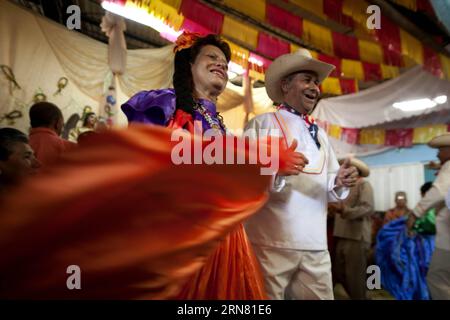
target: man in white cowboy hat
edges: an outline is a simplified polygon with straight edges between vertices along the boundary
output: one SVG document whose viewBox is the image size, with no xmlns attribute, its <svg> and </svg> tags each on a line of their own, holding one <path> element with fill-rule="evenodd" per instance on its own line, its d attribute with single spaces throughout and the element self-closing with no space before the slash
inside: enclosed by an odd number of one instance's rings
<svg viewBox="0 0 450 320">
<path fill-rule="evenodd" d="M 273 299 L 333 299 L 330 256 L 327 247 L 326 223 L 327 219 L 327 202 L 343 200 L 349 193 L 348 187 L 354 186 L 357 176 L 357 171 L 348 160 L 340 167 L 326 135 L 309 115 L 316 105 L 320 94 L 319 85 L 335 67 L 312 58 L 310 53 L 304 48 L 295 53 L 279 56 L 270 66 L 266 74 L 266 91 L 273 101 L 280 104 L 277 112 L 263 114 L 252 119 L 246 127 L 248 135 L 258 135 L 260 129 L 276 130 L 290 148 L 306 156 L 308 161 L 305 166 L 293 165 L 290 171 L 279 172 L 274 180 L 275 184 L 268 201 L 260 211 L 247 221 L 246 226 L 247 233 L 261 264 L 269 297 Z"/>
<path fill-rule="evenodd" d="M 441 165 L 438 175 L 431 188 L 419 202 L 413 210 L 408 219 L 408 226 L 411 231 L 417 218 L 422 216 L 431 208 L 436 208 L 437 215 L 436 218 L 436 233 L 435 248 L 427 275 L 427 283 L 433 300 L 450 300 L 450 210 L 445 204 L 445 198 L 450 189 L 450 132 L 433 138 L 428 144 L 432 147 L 439 149 L 438 155 Z"/>
<path fill-rule="evenodd" d="M 372 215 L 374 211 L 374 199 L 372 187 L 368 181 L 362 178 L 369 176 L 370 172 L 369 167 L 362 161 L 353 157 L 350 162 L 358 169 L 359 177 L 355 186 L 350 189 L 350 193 L 346 200 L 338 204 L 331 204 L 332 210 L 334 214 L 334 236 L 336 240 L 335 258 L 333 268 L 336 283 L 341 283 L 351 299 L 358 300 L 366 299 L 366 278 L 367 260 L 372 238 L 371 237 Z"/>
</svg>

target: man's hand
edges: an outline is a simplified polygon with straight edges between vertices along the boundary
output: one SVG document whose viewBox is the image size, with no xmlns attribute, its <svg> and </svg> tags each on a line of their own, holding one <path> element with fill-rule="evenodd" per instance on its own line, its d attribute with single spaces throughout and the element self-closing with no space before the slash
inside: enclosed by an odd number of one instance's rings
<svg viewBox="0 0 450 320">
<path fill-rule="evenodd" d="M 294 139 L 290 147 L 284 152 L 283 151 L 284 156 L 281 162 L 279 172 L 278 170 L 278 175 L 281 176 L 298 175 L 304 168 L 309 162 L 307 158 L 301 153 L 295 151 L 298 145 L 297 140 Z"/>
<path fill-rule="evenodd" d="M 351 165 L 350 163 L 350 159 L 346 158 L 340 167 L 338 173 L 336 177 L 336 187 L 352 187 L 356 184 L 358 176 L 358 171 L 356 167 Z"/>
<path fill-rule="evenodd" d="M 328 212 L 333 216 L 337 214 L 342 215 L 344 210 L 344 205 L 342 201 L 338 202 L 336 202 L 330 203 L 328 205 Z"/>
</svg>

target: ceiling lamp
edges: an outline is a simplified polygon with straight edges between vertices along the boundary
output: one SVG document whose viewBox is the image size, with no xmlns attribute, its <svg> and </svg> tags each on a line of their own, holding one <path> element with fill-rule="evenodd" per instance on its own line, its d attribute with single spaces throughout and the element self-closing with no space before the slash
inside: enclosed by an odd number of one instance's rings
<svg viewBox="0 0 450 320">
<path fill-rule="evenodd" d="M 393 105 L 394 108 L 401 110 L 405 112 L 411 112 L 424 110 L 432 108 L 447 101 L 447 96 L 443 95 L 441 95 L 432 100 L 428 98 L 417 99 L 413 100 L 399 102 L 395 102 Z"/>
<path fill-rule="evenodd" d="M 174 42 L 178 36 L 182 33 L 182 30 L 176 31 L 171 27 L 165 23 L 163 19 L 155 16 L 153 12 L 149 12 L 136 5 L 132 3 L 128 2 L 124 5 L 115 2 L 109 1 L 103 1 L 101 4 L 104 9 L 110 12 L 121 16 L 125 18 L 142 24 L 150 27 L 154 29 L 159 32 L 161 36 L 172 42 Z"/>
<path fill-rule="evenodd" d="M 432 100 L 438 104 L 443 104 L 447 102 L 447 97 L 446 95 L 443 95 L 439 96 Z"/>
</svg>

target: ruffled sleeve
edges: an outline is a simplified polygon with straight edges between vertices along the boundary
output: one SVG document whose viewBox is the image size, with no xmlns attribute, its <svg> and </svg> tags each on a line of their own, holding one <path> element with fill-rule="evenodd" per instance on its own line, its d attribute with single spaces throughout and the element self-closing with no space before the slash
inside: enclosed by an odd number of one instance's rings
<svg viewBox="0 0 450 320">
<path fill-rule="evenodd" d="M 176 97 L 173 89 L 160 89 L 158 90 L 142 91 L 137 93 L 121 106 L 122 111 L 125 113 L 129 122 L 138 122 L 142 123 L 160 125 L 164 126 L 168 123 L 175 111 Z"/>
</svg>

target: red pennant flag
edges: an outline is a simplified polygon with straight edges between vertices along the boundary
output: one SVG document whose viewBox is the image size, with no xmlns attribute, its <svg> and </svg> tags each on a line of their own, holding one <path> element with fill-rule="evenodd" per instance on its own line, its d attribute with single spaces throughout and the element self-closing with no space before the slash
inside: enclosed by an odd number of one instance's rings
<svg viewBox="0 0 450 320">
<path fill-rule="evenodd" d="M 350 144 L 357 144 L 359 141 L 359 137 L 360 129 L 354 128 L 342 128 L 341 138 L 344 142 L 345 141 Z"/>
<path fill-rule="evenodd" d="M 348 94 L 357 92 L 357 84 L 355 79 L 339 79 L 342 94 Z"/>
<path fill-rule="evenodd" d="M 440 61 L 439 57 L 435 51 L 427 46 L 423 46 L 424 64 L 424 69 L 428 71 L 434 75 L 438 77 L 442 77 L 443 75 L 442 67 Z"/>
<path fill-rule="evenodd" d="M 200 35 L 205 36 L 209 34 L 213 34 L 214 32 L 191 20 L 187 18 L 186 17 L 183 21 L 181 28 L 181 29 L 186 30 L 192 32 L 202 34 Z"/>
<path fill-rule="evenodd" d="M 258 36 L 258 42 L 257 51 L 269 57 L 274 59 L 281 55 L 285 54 L 290 52 L 290 45 L 289 43 L 261 32 L 260 32 Z"/>
<path fill-rule="evenodd" d="M 334 65 L 336 68 L 334 69 L 330 75 L 332 77 L 341 77 L 341 59 L 331 56 L 324 54 L 318 54 L 318 60 Z"/>
<path fill-rule="evenodd" d="M 368 63 L 369 62 L 364 62 L 362 63 L 364 71 L 364 75 L 365 81 L 381 80 L 382 76 L 381 68 L 380 64 Z"/>
<path fill-rule="evenodd" d="M 381 22 L 382 28 L 376 30 L 376 36 L 381 44 L 383 49 L 384 55 L 384 60 L 387 65 L 403 66 L 403 60 L 401 54 L 401 45 L 400 30 L 398 26 L 396 25 L 383 15 L 381 17 Z"/>
<path fill-rule="evenodd" d="M 220 34 L 222 29 L 223 22 L 224 16 L 219 12 L 201 3 L 197 0 L 183 0 L 181 6 L 180 10 L 183 15 L 187 18 L 195 22 L 211 32 L 210 33 L 216 34 Z"/>
<path fill-rule="evenodd" d="M 407 129 L 398 129 L 386 130 L 385 143 L 386 146 L 407 147 L 408 147 L 412 146 L 413 138 L 413 131 L 412 127 Z"/>
<path fill-rule="evenodd" d="M 301 38 L 302 30 L 302 18 L 291 13 L 273 4 L 267 3 L 266 8 L 266 18 L 267 22 L 274 26 L 284 30 Z"/>
<path fill-rule="evenodd" d="M 359 47 L 358 42 L 358 38 L 349 36 L 336 32 L 332 32 L 333 43 L 334 53 L 335 56 L 350 59 L 356 60 L 360 60 Z"/>
<path fill-rule="evenodd" d="M 334 20 L 340 23 L 353 29 L 354 27 L 354 23 L 353 18 L 344 14 L 343 13 L 343 1 L 345 0 L 323 0 L 323 11 L 325 15 Z"/>
</svg>

